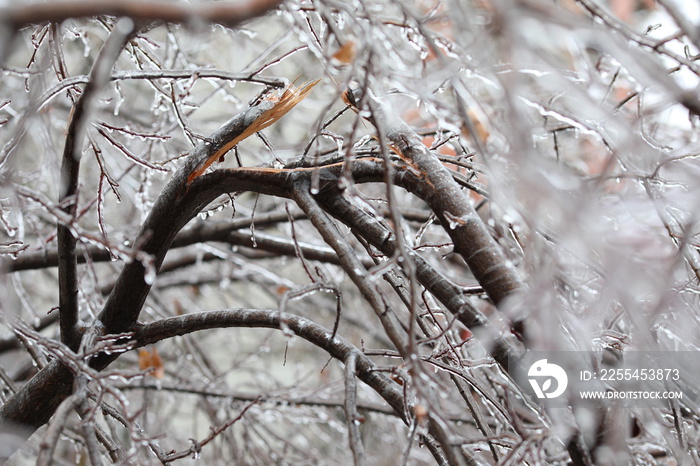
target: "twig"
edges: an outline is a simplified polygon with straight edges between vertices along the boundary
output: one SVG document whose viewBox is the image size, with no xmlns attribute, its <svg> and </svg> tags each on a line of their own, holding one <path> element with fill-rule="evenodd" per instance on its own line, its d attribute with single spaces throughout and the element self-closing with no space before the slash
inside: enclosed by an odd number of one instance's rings
<svg viewBox="0 0 700 466">
<path fill-rule="evenodd" d="M 336 315 L 331 335 L 331 342 L 337 333 L 342 313 L 342 295 L 338 287 L 329 283 L 313 283 L 296 290 L 290 290 L 284 293 L 279 304 L 280 320 L 284 325 L 287 306 L 287 302 L 292 299 L 300 299 L 310 295 L 311 294 L 320 291 L 332 292 L 336 299 Z"/>
<path fill-rule="evenodd" d="M 290 225 L 292 241 L 293 241 L 295 255 L 297 256 L 301 263 L 307 275 L 312 282 L 316 282 L 316 279 L 312 273 L 309 265 L 306 259 L 302 249 L 297 238 L 294 220 L 291 215 L 288 204 L 285 202 L 285 211 L 287 212 L 289 224 Z"/>
<path fill-rule="evenodd" d="M 254 401 L 248 404 L 239 414 L 239 415 L 220 426 L 215 428 L 212 427 L 209 435 L 201 441 L 195 441 L 191 439 L 193 445 L 188 450 L 172 453 L 159 458 L 164 465 L 186 457 L 191 456 L 195 459 L 198 458 L 202 448 L 231 426 L 241 420 L 248 410 L 258 403 L 258 399 Z"/>
<path fill-rule="evenodd" d="M 356 380 L 356 368 L 357 354 L 353 352 L 349 354 L 345 361 L 345 397 L 344 410 L 349 433 L 348 438 L 350 448 L 353 454 L 353 458 L 355 466 L 360 466 L 364 465 L 366 461 L 360 433 L 359 429 L 359 425 L 362 421 L 357 413 L 356 398 L 357 393 Z"/>
<path fill-rule="evenodd" d="M 36 462 L 37 466 L 50 466 L 53 462 L 53 454 L 62 431 L 65 427 L 66 421 L 69 415 L 81 402 L 81 397 L 76 393 L 65 399 L 57 409 L 42 440 Z"/>
</svg>

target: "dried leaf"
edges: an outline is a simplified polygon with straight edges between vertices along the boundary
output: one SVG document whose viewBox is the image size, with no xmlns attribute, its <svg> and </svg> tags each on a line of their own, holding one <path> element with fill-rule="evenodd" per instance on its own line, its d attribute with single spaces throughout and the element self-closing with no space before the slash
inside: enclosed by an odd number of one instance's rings
<svg viewBox="0 0 700 466">
<path fill-rule="evenodd" d="M 139 349 L 138 362 L 139 360 L 139 370 L 145 370 L 149 368 L 150 366 L 150 352 L 146 349 Z"/>
<path fill-rule="evenodd" d="M 173 303 L 174 311 L 175 315 L 182 315 L 184 314 L 184 310 L 181 302 L 180 301 L 180 300 L 175 299 Z"/>
<path fill-rule="evenodd" d="M 341 94 L 341 98 L 346 105 L 350 106 L 353 110 L 357 111 L 356 105 L 357 105 L 353 98 L 349 89 L 347 89 Z"/>
<path fill-rule="evenodd" d="M 418 424 L 421 424 L 428 419 L 428 412 L 427 408 L 423 405 L 420 404 L 415 406 L 414 411 Z"/>
<path fill-rule="evenodd" d="M 198 166 L 189 176 L 187 180 L 188 185 L 197 177 L 201 175 L 209 166 L 220 158 L 240 142 L 255 133 L 262 130 L 275 123 L 306 97 L 320 80 L 310 82 L 299 88 L 290 85 L 283 93 L 273 107 L 265 111 L 250 125 L 238 136 L 227 143 L 219 150 L 213 154 L 203 163 Z"/>
<path fill-rule="evenodd" d="M 151 367 L 153 367 L 153 375 L 159 379 L 163 379 L 165 375 L 165 368 L 162 359 L 154 346 L 151 355 Z"/>
<path fill-rule="evenodd" d="M 153 347 L 152 351 L 145 349 L 140 349 L 138 357 L 139 365 L 139 369 L 143 371 L 147 370 L 150 374 L 159 379 L 163 379 L 165 375 L 165 370 L 163 362 L 155 347 Z"/>
<path fill-rule="evenodd" d="M 333 54 L 332 58 L 343 64 L 349 64 L 354 59 L 356 49 L 354 41 L 348 40 L 337 51 Z"/>
<path fill-rule="evenodd" d="M 472 108 L 467 109 L 467 114 L 472 123 L 475 130 L 477 134 L 476 135 L 480 140 L 485 141 L 490 137 L 490 133 L 488 129 L 485 125 L 484 120 L 487 118 Z M 463 129 L 465 134 L 471 136 L 470 132 L 464 125 Z"/>
</svg>

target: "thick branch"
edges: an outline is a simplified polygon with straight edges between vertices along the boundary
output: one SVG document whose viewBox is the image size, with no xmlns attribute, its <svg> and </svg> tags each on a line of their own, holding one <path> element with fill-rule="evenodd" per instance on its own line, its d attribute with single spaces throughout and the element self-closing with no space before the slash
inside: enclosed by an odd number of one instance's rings
<svg viewBox="0 0 700 466">
<path fill-rule="evenodd" d="M 352 354 L 355 364 L 355 374 L 385 400 L 402 420 L 408 425 L 410 421 L 409 413 L 404 410 L 406 406 L 402 389 L 397 384 L 377 370 L 373 362 L 363 353 L 343 338 L 337 335 L 332 338 L 332 332 L 305 318 L 286 314 L 284 324 L 298 336 L 326 351 L 334 358 L 345 363 Z M 157 322 L 145 325 L 136 331 L 135 338 L 139 346 L 144 346 L 164 339 L 213 328 L 242 327 L 255 327 L 280 329 L 280 312 L 275 310 L 232 309 L 189 314 L 164 319 Z M 435 456 L 443 453 L 433 445 L 431 451 Z M 433 443 L 432 439 L 426 436 L 425 441 Z M 441 461 L 443 457 L 439 456 L 435 459 Z"/>
<path fill-rule="evenodd" d="M 120 21 L 116 25 L 101 49 L 91 69 L 88 82 L 72 110 L 68 126 L 62 160 L 59 199 L 63 213 L 73 216 L 77 206 L 77 202 L 80 162 L 86 127 L 90 119 L 92 107 L 100 91 L 108 81 L 114 63 L 134 30 L 133 23 Z M 78 286 L 76 252 L 77 240 L 71 231 L 70 226 L 58 222 L 57 237 L 60 322 L 61 338 L 71 349 L 76 350 L 80 342 L 81 335 L 78 326 L 79 313 L 78 302 Z"/>
<path fill-rule="evenodd" d="M 228 2 L 199 4 L 195 6 L 164 1 L 151 1 L 145 2 L 134 0 L 108 1 L 109 0 L 83 1 L 67 0 L 16 6 L 0 10 L 0 14 L 15 30 L 30 24 L 49 22 L 60 22 L 72 18 L 107 15 L 129 17 L 135 20 L 159 20 L 175 23 L 195 24 L 199 22 L 220 24 L 231 27 L 244 21 L 261 15 L 280 4 L 280 0 L 250 0 L 246 2 Z"/>
<path fill-rule="evenodd" d="M 460 321 L 471 330 L 482 343 L 490 350 L 493 357 L 506 372 L 509 367 L 509 360 L 519 358 L 524 350 L 516 339 L 509 334 L 509 329 L 504 325 L 504 330 L 508 333 L 504 334 L 477 309 L 471 304 L 460 288 L 452 283 L 418 254 L 413 253 L 412 258 L 415 265 L 415 271 L 418 281 L 446 307 L 449 311 L 458 316 Z M 354 206 L 341 195 L 325 195 L 322 204 L 332 215 L 350 227 L 354 233 L 361 236 L 384 254 L 390 257 L 394 255 L 396 250 L 396 240 L 389 230 L 383 226 L 377 219 L 360 209 Z"/>
<path fill-rule="evenodd" d="M 335 188 L 341 168 L 340 164 L 316 169 L 278 170 L 247 168 L 215 171 L 197 178 L 187 188 L 186 181 L 192 170 L 245 128 L 247 122 L 253 121 L 260 110 L 253 108 L 235 117 L 213 134 L 209 141 L 196 147 L 162 192 L 137 237 L 133 261 L 124 267 L 100 317 L 108 333 L 119 333 L 132 329 L 152 284 L 145 279 L 146 263 L 154 274 L 158 269 L 177 232 L 202 208 L 221 193 L 248 190 L 261 193 L 287 197 L 296 181 L 307 189 L 300 188 L 297 192 L 299 202 L 320 215 L 315 217 L 328 227 L 324 231 L 333 233 L 327 238 L 338 247 L 339 259 L 348 261 L 344 266 L 359 283 L 362 291 L 372 297 L 381 318 L 388 320 L 381 298 L 371 287 L 362 273 L 363 267 L 352 250 L 344 251 L 345 244 L 340 233 L 316 203 L 308 191 L 310 176 L 317 169 L 321 183 L 321 197 L 328 191 Z M 46 422 L 60 403 L 71 392 L 72 374 L 55 360 L 16 393 L 0 410 L 0 417 L 6 421 L 38 427 Z M 353 170 L 357 182 L 381 181 L 383 174 L 381 165 L 376 158 L 353 161 Z M 398 167 L 394 172 L 396 183 L 415 193 L 420 190 L 421 181 L 406 167 Z M 92 362 L 93 367 L 101 370 L 117 357 L 113 355 L 100 357 Z"/>
<path fill-rule="evenodd" d="M 248 172 L 240 172 L 221 180 L 221 173 L 198 177 L 188 187 L 186 181 L 190 173 L 202 162 L 242 132 L 262 111 L 254 106 L 231 119 L 212 135 L 209 140 L 193 149 L 186 161 L 173 176 L 161 193 L 135 240 L 133 260 L 125 265 L 99 317 L 106 333 L 121 333 L 132 328 L 136 321 L 151 287 L 154 278 L 177 232 L 200 210 L 219 195 L 225 192 L 252 190 L 268 194 L 285 195 L 285 191 L 279 188 L 279 179 L 274 177 L 261 179 Z M 0 424 L 21 424 L 37 428 L 48 421 L 60 403 L 71 393 L 73 374 L 59 362 L 54 360 L 12 396 L 0 409 Z M 118 356 L 114 355 L 100 355 L 91 361 L 92 368 L 102 370 Z"/>
<path fill-rule="evenodd" d="M 107 333 L 119 333 L 129 330 L 136 321 L 158 271 L 173 240 L 182 227 L 202 209 L 222 193 L 249 190 L 271 194 L 285 194 L 275 184 L 276 179 L 270 178 L 270 184 L 245 172 L 238 173 L 238 176 L 227 179 L 227 183 L 219 183 L 215 176 L 204 176 L 196 178 L 188 186 L 187 179 L 193 170 L 245 130 L 250 123 L 254 121 L 261 112 L 259 108 L 253 107 L 229 120 L 206 141 L 194 148 L 184 164 L 178 169 L 159 196 L 135 240 L 134 256 L 138 258 L 125 265 L 99 317 L 106 329 Z"/>
<path fill-rule="evenodd" d="M 152 323 L 145 324 L 136 331 L 134 337 L 139 346 L 145 346 L 166 339 L 191 333 L 197 331 L 215 328 L 244 327 L 281 329 L 280 313 L 276 310 L 230 309 L 187 314 L 168 318 Z M 404 403 L 402 391 L 396 383 L 376 370 L 374 363 L 360 351 L 342 337 L 337 335 L 331 340 L 332 332 L 308 319 L 290 314 L 286 314 L 284 324 L 298 336 L 327 352 L 334 358 L 342 362 L 352 353 L 356 355 L 356 369 L 358 378 L 374 389 L 393 409 L 404 421 L 408 422 L 407 414 L 404 410 Z"/>
<path fill-rule="evenodd" d="M 455 249 L 466 261 L 477 280 L 497 306 L 501 304 L 505 298 L 523 287 L 523 283 L 515 270 L 506 259 L 501 249 L 489 233 L 487 228 L 470 203 L 459 184 L 454 180 L 450 172 L 440 161 L 423 143 L 420 137 L 384 103 L 370 95 L 368 102 L 372 115 L 371 119 L 375 126 L 379 125 L 388 139 L 395 145 L 401 155 L 408 164 L 418 171 L 423 179 L 416 194 L 427 202 L 454 243 Z M 359 102 L 358 96 L 350 96 L 352 101 Z"/>
</svg>

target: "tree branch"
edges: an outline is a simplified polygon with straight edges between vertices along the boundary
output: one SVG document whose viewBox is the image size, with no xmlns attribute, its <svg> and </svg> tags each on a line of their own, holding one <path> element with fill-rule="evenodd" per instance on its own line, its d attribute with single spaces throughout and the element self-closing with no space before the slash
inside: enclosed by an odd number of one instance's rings
<svg viewBox="0 0 700 466">
<path fill-rule="evenodd" d="M 166 339 L 191 333 L 197 331 L 215 328 L 244 327 L 281 329 L 280 311 L 276 310 L 229 309 L 187 314 L 166 318 L 153 323 L 145 324 L 136 330 L 133 337 L 139 347 L 145 346 Z M 342 362 L 352 353 L 356 354 L 356 368 L 358 377 L 384 398 L 405 423 L 408 419 L 404 407 L 403 395 L 397 384 L 376 370 L 373 362 L 359 350 L 338 334 L 331 340 L 332 332 L 310 320 L 296 315 L 286 314 L 284 324 L 298 336 L 327 352 L 334 358 Z"/>
<path fill-rule="evenodd" d="M 327 352 L 334 358 L 344 363 L 352 353 L 355 360 L 355 372 L 358 378 L 364 382 L 385 400 L 406 424 L 410 424 L 410 414 L 405 411 L 406 402 L 402 391 L 396 383 L 376 370 L 375 364 L 364 354 L 343 338 L 337 335 L 332 338 L 332 332 L 303 317 L 286 314 L 284 321 L 285 326 L 295 334 Z M 147 324 L 135 331 L 134 338 L 139 346 L 144 346 L 164 339 L 213 328 L 246 327 L 281 329 L 280 311 L 271 310 L 230 309 L 189 314 L 163 319 L 157 322 Z M 435 455 L 442 455 L 441 451 L 435 448 L 434 441 L 428 436 L 424 440 L 431 443 L 431 452 Z M 442 456 L 435 458 L 442 463 Z"/>
<path fill-rule="evenodd" d="M 375 286 L 368 279 L 367 273 L 353 250 L 346 242 L 334 223 L 320 207 L 311 194 L 309 181 L 301 179 L 294 186 L 293 196 L 298 205 L 306 214 L 326 242 L 337 254 L 342 267 L 370 305 L 378 317 L 386 333 L 398 351 L 404 355 L 406 350 L 405 339 L 400 333 L 390 317 L 390 312 Z"/>
<path fill-rule="evenodd" d="M 346 272 L 376 313 L 387 335 L 406 361 L 414 362 L 413 356 L 409 351 L 405 338 L 400 335 L 397 328 L 390 318 L 389 308 L 376 287 L 370 281 L 360 262 L 333 222 L 321 208 L 311 194 L 311 182 L 300 179 L 294 184 L 293 196 L 299 207 L 306 212 L 309 218 L 324 239 L 338 254 L 341 265 Z M 461 456 L 456 455 L 442 423 L 436 416 L 429 416 L 430 433 L 441 444 L 442 452 L 451 464 L 459 465 L 463 463 Z"/>
<path fill-rule="evenodd" d="M 160 194 L 135 240 L 134 255 L 141 257 L 125 265 L 99 317 L 108 333 L 119 333 L 129 330 L 136 321 L 160 266 L 176 235 L 198 212 L 222 193 L 248 190 L 270 194 L 285 195 L 285 191 L 276 185 L 277 179 L 273 177 L 262 179 L 254 173 L 240 172 L 220 183 L 215 176 L 200 176 L 188 183 L 188 178 L 200 165 L 246 129 L 264 111 L 257 107 L 251 107 L 228 121 L 208 139 L 194 148 L 184 163 L 176 172 Z"/>
<path fill-rule="evenodd" d="M 525 351 L 521 344 L 511 335 L 505 323 L 501 330 L 492 322 L 471 304 L 460 288 L 452 283 L 417 253 L 413 253 L 412 258 L 414 262 L 418 281 L 466 326 L 470 329 L 486 348 L 489 348 L 493 357 L 506 372 L 509 367 L 509 361 L 519 359 Z M 364 211 L 354 206 L 341 195 L 325 195 L 322 204 L 331 214 L 351 228 L 354 233 L 362 237 L 390 258 L 396 251 L 395 239 L 392 233 L 375 218 Z"/>
<path fill-rule="evenodd" d="M 505 298 L 523 287 L 522 281 L 513 267 L 509 265 L 500 247 L 489 234 L 488 230 L 449 171 L 440 161 L 423 143 L 420 137 L 398 116 L 385 104 L 370 94 L 367 102 L 372 115 L 370 119 L 375 126 L 381 126 L 388 139 L 396 146 L 400 155 L 413 169 L 417 170 L 424 183 L 417 184 L 419 191 L 415 193 L 427 202 L 454 243 L 455 249 L 465 260 L 476 278 L 488 295 L 497 306 L 501 305 Z M 348 97 L 351 103 L 361 101 L 358 91 L 348 91 Z"/>
<path fill-rule="evenodd" d="M 128 20 L 118 22 L 103 45 L 91 69 L 88 82 L 73 108 L 68 126 L 62 160 L 59 190 L 59 202 L 64 213 L 74 218 L 77 207 L 78 186 L 81 157 L 86 128 L 92 113 L 92 109 L 100 91 L 107 83 L 113 66 L 118 57 L 134 30 L 134 23 Z M 78 284 L 76 254 L 76 246 L 77 240 L 71 231 L 70 225 L 59 222 L 57 229 L 57 248 L 59 291 L 59 300 L 61 340 L 76 351 L 80 343 L 81 335 L 78 325 L 79 316 L 78 297 Z"/>
<path fill-rule="evenodd" d="M 227 236 L 239 229 L 249 228 L 253 221 L 257 227 L 274 225 L 288 220 L 287 213 L 273 213 L 267 214 L 257 214 L 254 218 L 250 217 L 233 219 L 225 224 L 210 225 L 206 224 L 200 224 L 179 233 L 173 241 L 171 248 L 180 248 L 203 242 L 214 241 L 224 241 L 234 243 Z M 7 272 L 12 272 L 58 266 L 58 255 L 56 250 L 22 253 L 14 261 L 9 261 L 4 265 Z M 84 249 L 85 253 L 77 256 L 77 263 L 85 263 L 87 255 L 92 262 L 102 262 L 112 260 L 110 252 L 102 246 L 87 244 Z M 294 218 L 299 218 L 304 215 L 299 212 L 293 214 Z"/>
<path fill-rule="evenodd" d="M 360 466 L 364 465 L 366 461 L 360 433 L 358 425 L 359 421 L 359 416 L 357 412 L 357 405 L 356 368 L 357 354 L 353 352 L 348 354 L 344 362 L 345 368 L 345 398 L 344 409 L 348 431 L 348 439 L 350 448 L 353 454 L 353 458 L 355 466 Z"/>
<path fill-rule="evenodd" d="M 285 195 L 286 191 L 278 186 L 284 186 L 285 176 L 260 177 L 258 172 L 238 172 L 223 179 L 215 173 L 197 178 L 188 186 L 186 182 L 191 172 L 229 141 L 239 135 L 263 111 L 257 107 L 252 107 L 229 120 L 206 141 L 194 148 L 182 166 L 177 170 L 159 196 L 136 238 L 132 256 L 133 260 L 125 265 L 98 318 L 99 323 L 106 333 L 115 334 L 130 330 L 136 322 L 160 266 L 177 232 L 199 211 L 220 194 L 227 192 L 251 190 L 274 195 Z M 0 424 L 22 424 L 36 428 L 46 423 L 59 405 L 71 393 L 73 374 L 59 362 L 55 360 L 46 366 L 5 403 L 0 410 Z M 91 367 L 101 371 L 119 355 L 101 354 L 91 360 Z"/>
<path fill-rule="evenodd" d="M 195 24 L 199 22 L 219 24 L 230 27 L 235 26 L 246 20 L 262 15 L 279 4 L 281 0 L 250 0 L 246 2 L 235 2 L 207 3 L 195 6 L 164 1 L 153 1 L 143 2 L 136 0 L 124 0 L 117 2 L 105 0 L 87 1 L 66 0 L 47 3 L 16 6 L 0 10 L 0 16 L 4 17 L 6 22 L 16 29 L 32 24 L 47 22 L 61 22 L 70 18 L 97 16 L 105 15 L 131 18 L 135 20 L 159 20 L 174 23 Z"/>
</svg>

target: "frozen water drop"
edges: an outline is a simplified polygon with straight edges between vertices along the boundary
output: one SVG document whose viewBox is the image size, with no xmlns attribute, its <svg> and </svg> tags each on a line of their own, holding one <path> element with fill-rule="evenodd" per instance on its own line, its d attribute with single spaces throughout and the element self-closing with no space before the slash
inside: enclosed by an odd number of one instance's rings
<svg viewBox="0 0 700 466">
<path fill-rule="evenodd" d="M 154 265 L 150 260 L 146 265 L 145 267 L 144 280 L 147 285 L 151 285 L 155 282 L 156 276 L 156 270 Z"/>
<path fill-rule="evenodd" d="M 444 214 L 445 218 L 448 222 L 449 226 L 449 228 L 453 230 L 457 228 L 466 224 L 466 223 L 465 219 L 454 215 L 449 212 L 445 211 Z"/>
</svg>

